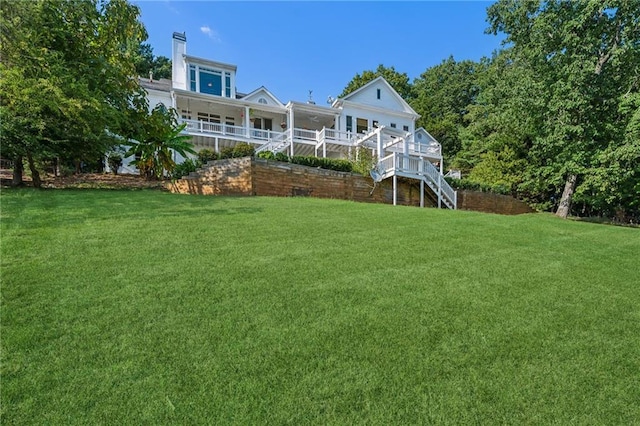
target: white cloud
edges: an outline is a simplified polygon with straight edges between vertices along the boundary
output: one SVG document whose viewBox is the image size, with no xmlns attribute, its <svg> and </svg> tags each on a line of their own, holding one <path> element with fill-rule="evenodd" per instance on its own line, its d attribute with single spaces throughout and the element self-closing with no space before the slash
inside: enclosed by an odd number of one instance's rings
<svg viewBox="0 0 640 426">
<path fill-rule="evenodd" d="M 206 35 L 215 42 L 219 42 L 221 41 L 216 31 L 211 29 L 209 26 L 205 25 L 205 26 L 200 27 L 200 31 L 204 34 Z"/>
</svg>

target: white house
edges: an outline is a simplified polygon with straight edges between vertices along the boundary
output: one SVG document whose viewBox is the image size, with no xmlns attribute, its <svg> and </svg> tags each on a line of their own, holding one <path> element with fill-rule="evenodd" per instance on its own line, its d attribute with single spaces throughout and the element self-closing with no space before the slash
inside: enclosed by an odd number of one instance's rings
<svg viewBox="0 0 640 426">
<path fill-rule="evenodd" d="M 150 109 L 161 103 L 172 107 L 180 114 L 180 120 L 186 124 L 185 133 L 190 135 L 196 150 L 207 148 L 217 151 L 244 142 L 254 145 L 257 152 L 268 150 L 275 152 L 285 152 L 290 155 L 314 155 L 322 157 L 344 158 L 353 155 L 358 147 L 370 148 L 379 160 L 378 166 L 372 176 L 376 179 L 403 177 L 418 179 L 436 193 L 440 203 L 455 209 L 455 193 L 442 178 L 442 154 L 440 144 L 424 129 L 415 129 L 415 121 L 420 117 L 383 77 L 379 77 L 346 96 L 334 100 L 330 106 L 321 106 L 311 102 L 288 101 L 285 105 L 263 85 L 246 95 L 236 91 L 236 66 L 188 55 L 185 33 L 174 33 L 172 43 L 172 79 L 156 81 L 141 79 L 142 86 L 148 91 Z"/>
</svg>

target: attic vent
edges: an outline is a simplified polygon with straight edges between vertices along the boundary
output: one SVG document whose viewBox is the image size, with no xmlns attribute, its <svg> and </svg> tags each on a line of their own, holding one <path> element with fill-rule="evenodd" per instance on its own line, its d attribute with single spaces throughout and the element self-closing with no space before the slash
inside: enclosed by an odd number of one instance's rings
<svg viewBox="0 0 640 426">
<path fill-rule="evenodd" d="M 381 90 L 379 89 L 377 89 L 377 99 L 381 99 Z"/>
</svg>

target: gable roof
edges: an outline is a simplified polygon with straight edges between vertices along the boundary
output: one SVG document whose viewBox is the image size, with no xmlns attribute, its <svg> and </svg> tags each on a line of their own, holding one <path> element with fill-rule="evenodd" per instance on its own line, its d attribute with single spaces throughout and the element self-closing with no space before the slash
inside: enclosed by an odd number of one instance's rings
<svg viewBox="0 0 640 426">
<path fill-rule="evenodd" d="M 402 110 L 402 111 L 416 116 L 416 118 L 420 116 L 416 112 L 398 93 L 387 81 L 384 77 L 380 76 L 342 98 L 340 100 L 347 101 L 357 102 L 356 99 L 369 90 L 378 84 L 382 84 L 391 94 L 393 98 Z"/>
<path fill-rule="evenodd" d="M 421 128 L 416 129 L 414 133 L 415 134 L 422 133 L 426 135 L 427 137 L 428 138 L 424 141 L 419 141 L 426 143 L 435 142 L 439 144 L 439 143 L 429 132 L 424 129 L 424 127 L 419 127 Z"/>
<path fill-rule="evenodd" d="M 263 86 L 262 86 L 241 98 L 245 101 L 249 101 L 253 102 L 258 103 L 258 101 L 261 97 L 266 99 L 269 105 L 276 105 L 281 107 L 285 107 L 270 91 Z"/>
</svg>

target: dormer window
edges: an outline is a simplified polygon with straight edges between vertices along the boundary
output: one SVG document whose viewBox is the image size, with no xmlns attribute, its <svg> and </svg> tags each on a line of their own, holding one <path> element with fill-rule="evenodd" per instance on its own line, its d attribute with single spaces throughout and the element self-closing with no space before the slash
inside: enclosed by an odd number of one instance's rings
<svg viewBox="0 0 640 426">
<path fill-rule="evenodd" d="M 220 69 L 194 64 L 189 64 L 189 90 L 205 94 L 228 97 L 232 97 L 232 76 L 231 72 Z"/>
</svg>

